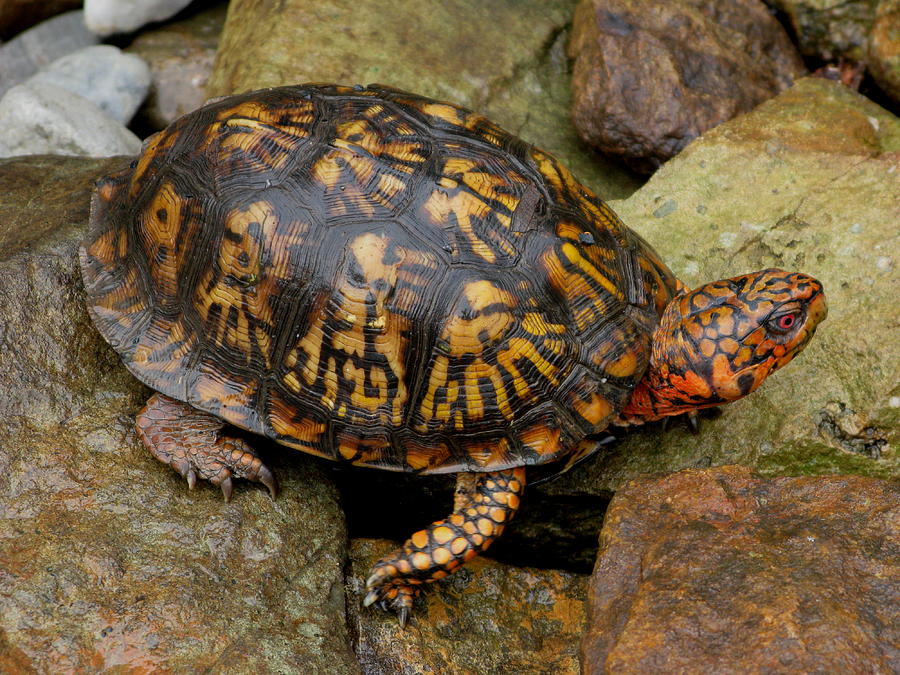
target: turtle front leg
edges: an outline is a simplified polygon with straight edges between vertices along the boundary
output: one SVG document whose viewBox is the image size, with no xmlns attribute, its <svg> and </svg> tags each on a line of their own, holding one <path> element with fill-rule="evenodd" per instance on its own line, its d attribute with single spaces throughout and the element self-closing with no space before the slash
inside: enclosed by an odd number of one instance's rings
<svg viewBox="0 0 900 675">
<path fill-rule="evenodd" d="M 525 468 L 515 468 L 497 472 L 460 474 L 458 478 L 453 512 L 448 518 L 435 522 L 412 535 L 403 546 L 375 564 L 366 583 L 367 593 L 364 606 L 375 604 L 384 610 L 395 611 L 402 627 L 406 624 L 416 595 L 420 592 L 422 585 L 442 579 L 458 569 L 461 565 L 488 548 L 516 513 L 525 484 Z"/>
<path fill-rule="evenodd" d="M 226 501 L 230 501 L 233 489 L 232 476 L 244 478 L 264 484 L 272 496 L 276 496 L 278 488 L 274 475 L 262 462 L 249 445 L 241 439 L 221 434 L 224 423 L 218 418 L 179 401 L 157 393 L 152 396 L 136 418 L 137 431 L 142 442 L 158 460 L 171 466 L 186 479 L 191 490 L 199 477 L 221 487 Z"/>
</svg>

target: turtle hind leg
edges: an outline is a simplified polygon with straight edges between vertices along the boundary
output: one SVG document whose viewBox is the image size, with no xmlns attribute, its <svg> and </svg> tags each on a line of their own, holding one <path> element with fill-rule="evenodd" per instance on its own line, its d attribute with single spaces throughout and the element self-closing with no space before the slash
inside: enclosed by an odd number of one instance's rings
<svg viewBox="0 0 900 675">
<path fill-rule="evenodd" d="M 515 468 L 496 472 L 459 474 L 453 513 L 445 519 L 435 522 L 414 534 L 398 549 L 375 564 L 366 583 L 367 593 L 363 604 L 367 606 L 374 604 L 383 609 L 397 613 L 401 626 L 405 625 L 412 608 L 413 601 L 423 585 L 443 578 L 455 571 L 463 564 L 486 549 L 502 532 L 506 524 L 516 513 L 525 484 L 525 468 Z"/>
<path fill-rule="evenodd" d="M 232 477 L 244 478 L 264 484 L 274 498 L 279 487 L 273 474 L 262 462 L 250 446 L 241 439 L 220 434 L 224 424 L 219 418 L 156 392 L 136 417 L 137 432 L 142 442 L 158 460 L 171 466 L 185 478 L 192 490 L 198 478 L 208 480 L 222 489 L 226 501 L 230 501 L 233 489 Z"/>
</svg>

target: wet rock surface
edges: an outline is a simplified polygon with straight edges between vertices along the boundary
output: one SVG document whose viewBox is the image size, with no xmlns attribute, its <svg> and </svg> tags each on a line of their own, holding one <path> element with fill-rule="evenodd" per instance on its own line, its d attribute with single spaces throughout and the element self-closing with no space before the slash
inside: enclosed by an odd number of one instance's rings
<svg viewBox="0 0 900 675">
<path fill-rule="evenodd" d="M 225 19 L 227 3 L 219 3 L 181 20 L 169 22 L 157 28 L 144 31 L 127 47 L 126 52 L 139 56 L 149 64 L 151 72 L 151 86 L 149 94 L 139 113 L 139 122 L 152 131 L 160 130 L 180 116 L 197 108 L 207 99 L 206 88 Z"/>
<path fill-rule="evenodd" d="M 764 479 L 741 467 L 725 467 L 636 480 L 613 498 L 601 537 L 601 555 L 592 577 L 589 593 L 589 627 L 582 646 L 584 673 L 709 672 L 813 672 L 886 673 L 900 670 L 900 566 L 900 486 L 897 482 L 846 476 Z"/>
<path fill-rule="evenodd" d="M 417 606 L 410 624 L 401 632 L 394 616 L 380 611 L 358 609 L 364 594 L 364 581 L 372 564 L 393 549 L 397 544 L 381 540 L 356 539 L 350 550 L 352 566 L 347 589 L 356 653 L 363 671 L 369 675 L 388 675 L 394 673 L 521 673 L 578 674 L 578 641 L 584 630 L 584 596 L 587 577 L 558 571 L 511 567 L 478 557 L 451 577 L 431 585 Z"/>
<path fill-rule="evenodd" d="M 65 55 L 98 42 L 98 37 L 89 32 L 84 25 L 84 13 L 78 10 L 64 13 L 42 22 L 17 36 L 0 47 L 0 97 L 12 87 L 24 81 L 38 70 Z"/>
<path fill-rule="evenodd" d="M 264 491 L 242 484 L 229 505 L 208 485 L 190 492 L 180 478 L 141 449 L 133 431 L 133 415 L 147 395 L 95 332 L 84 308 L 75 250 L 87 222 L 92 180 L 122 164 L 123 160 L 91 160 L 42 157 L 0 161 L 0 317 L 0 558 L 0 672 L 176 671 L 212 669 L 218 672 L 357 672 L 345 625 L 343 586 L 345 531 L 336 491 L 316 462 L 277 451 L 267 461 L 279 475 L 283 493 L 273 502 Z"/>
<path fill-rule="evenodd" d="M 635 178 L 622 168 L 597 156 L 579 140 L 569 118 L 568 65 L 564 51 L 575 0 L 505 0 L 489 3 L 473 3 L 461 0 L 438 3 L 425 13 L 419 0 L 404 0 L 390 4 L 329 0 L 313 3 L 296 0 L 232 0 L 207 95 L 216 96 L 264 87 L 310 81 L 390 85 L 477 109 L 514 133 L 559 157 L 573 172 L 605 198 L 625 197 L 639 185 Z"/>
<path fill-rule="evenodd" d="M 838 83 L 810 77 L 750 113 L 708 132 L 668 163 L 630 199 L 611 203 L 624 222 L 644 236 L 688 286 L 770 266 L 801 270 L 823 281 L 830 313 L 805 352 L 748 397 L 721 408 L 718 417 L 704 417 L 697 437 L 677 420 L 664 432 L 659 424 L 632 431 L 575 470 L 543 488 L 550 494 L 610 494 L 638 474 L 739 462 L 769 475 L 856 473 L 885 478 L 900 475 L 898 454 L 900 357 L 895 326 L 885 309 L 896 306 L 895 290 L 898 286 L 898 216 L 900 212 L 900 120 Z M 854 417 L 860 440 L 833 418 L 842 407 Z M 878 438 L 878 459 L 871 449 L 853 452 Z"/>
<path fill-rule="evenodd" d="M 785 31 L 758 0 L 745 0 L 723 3 L 712 0 L 688 0 L 651 2 L 626 0 L 582 0 L 576 11 L 569 53 L 574 60 L 572 116 L 581 138 L 604 152 L 621 158 L 639 171 L 650 173 L 707 129 L 749 110 L 788 87 L 805 69 Z"/>
</svg>

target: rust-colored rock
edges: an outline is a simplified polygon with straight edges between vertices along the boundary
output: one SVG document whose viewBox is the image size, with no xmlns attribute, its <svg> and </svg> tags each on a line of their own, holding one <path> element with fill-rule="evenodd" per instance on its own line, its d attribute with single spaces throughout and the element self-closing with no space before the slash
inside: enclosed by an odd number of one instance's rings
<svg viewBox="0 0 900 675">
<path fill-rule="evenodd" d="M 637 170 L 649 173 L 704 131 L 750 109 L 788 87 L 805 68 L 785 32 L 759 0 L 735 0 L 725 3 L 714 0 L 582 0 L 576 11 L 569 53 L 574 60 L 572 117 L 581 137 L 604 152 L 620 157 Z"/>
<path fill-rule="evenodd" d="M 661 478 L 637 479 L 614 496 L 601 536 L 601 550 L 589 590 L 589 628 L 582 646 L 584 673 L 710 672 L 771 673 L 827 672 L 842 673 L 887 673 L 900 671 L 900 485 L 895 481 L 846 476 L 762 479 L 746 468 L 733 466 L 704 470 L 689 470 Z"/>
<path fill-rule="evenodd" d="M 587 576 L 549 570 L 510 567 L 484 558 L 476 558 L 455 574 L 432 585 L 421 601 L 425 606 L 415 612 L 409 625 L 401 631 L 395 618 L 383 612 L 359 607 L 365 593 L 364 582 L 372 563 L 395 548 L 396 544 L 383 540 L 357 539 L 351 545 L 352 574 L 348 581 L 348 600 L 357 638 L 356 653 L 366 675 L 390 675 L 394 673 L 438 673 L 445 675 L 480 673 L 549 673 L 563 675 L 579 673 L 578 644 L 584 629 L 584 597 Z"/>
<path fill-rule="evenodd" d="M 199 107 L 207 98 L 205 91 L 225 19 L 227 3 L 220 3 L 181 20 L 164 24 L 156 28 L 141 32 L 125 51 L 138 55 L 150 65 L 152 78 L 150 92 L 138 115 L 138 122 L 155 131 L 162 129 L 178 117 Z"/>
<path fill-rule="evenodd" d="M 83 4 L 83 0 L 0 0 L 0 40 L 7 40 L 19 33 L 44 20 L 66 11 L 79 8 Z"/>
</svg>

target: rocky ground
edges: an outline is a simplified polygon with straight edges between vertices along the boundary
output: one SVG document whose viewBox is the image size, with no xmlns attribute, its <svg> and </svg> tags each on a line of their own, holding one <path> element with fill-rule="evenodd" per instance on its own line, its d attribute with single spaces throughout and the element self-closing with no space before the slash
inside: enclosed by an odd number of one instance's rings
<svg viewBox="0 0 900 675">
<path fill-rule="evenodd" d="M 423 15 L 420 3 L 242 0 L 186 4 L 132 0 L 124 16 L 102 2 L 47 2 L 40 15 L 0 1 L 0 119 L 0 295 L 0 672 L 466 673 L 827 672 L 900 672 L 900 349 L 896 338 L 900 324 L 900 121 L 897 117 L 900 8 L 894 0 L 849 3 L 773 0 L 777 15 L 745 24 L 699 0 L 665 3 L 689 43 L 639 17 L 625 0 L 601 17 L 593 0 L 447 1 Z M 378 81 L 469 105 L 558 156 L 650 242 L 688 285 L 773 265 L 804 270 L 825 283 L 830 315 L 804 354 L 755 394 L 703 419 L 699 437 L 678 423 L 666 431 L 654 425 L 619 438 L 572 472 L 527 491 L 522 511 L 489 554 L 432 588 L 405 631 L 389 616 L 360 606 L 368 566 L 416 527 L 447 513 L 453 482 L 343 469 L 257 441 L 283 488 L 276 501 L 255 486 L 239 485 L 230 504 L 208 485 L 193 490 L 139 447 L 131 421 L 149 392 L 130 377 L 87 318 L 75 251 L 86 229 L 92 181 L 128 161 L 144 137 L 210 96 L 303 80 Z M 670 99 L 668 120 L 701 120 L 696 107 L 728 114 L 653 143 L 660 125 L 615 133 L 643 140 L 631 156 L 600 143 L 601 156 L 584 128 L 584 94 L 619 105 L 623 91 L 646 107 L 668 86 L 684 93 Z M 840 58 L 867 61 L 860 93 L 833 80 L 800 75 Z M 744 63 L 718 47 L 737 30 L 751 53 L 785 52 L 786 70 L 763 58 L 749 83 Z M 639 43 L 629 62 L 668 65 L 627 75 L 628 58 L 615 70 L 625 81 L 601 77 L 603 59 L 621 58 Z M 692 77 L 683 55 L 709 44 L 701 61 L 717 78 Z M 646 170 L 649 156 L 653 176 L 641 179 L 621 162 Z M 763 4 L 735 2 L 753 17 Z M 718 99 L 730 87 L 740 105 Z M 759 81 L 779 82 L 762 95 Z"/>
</svg>

